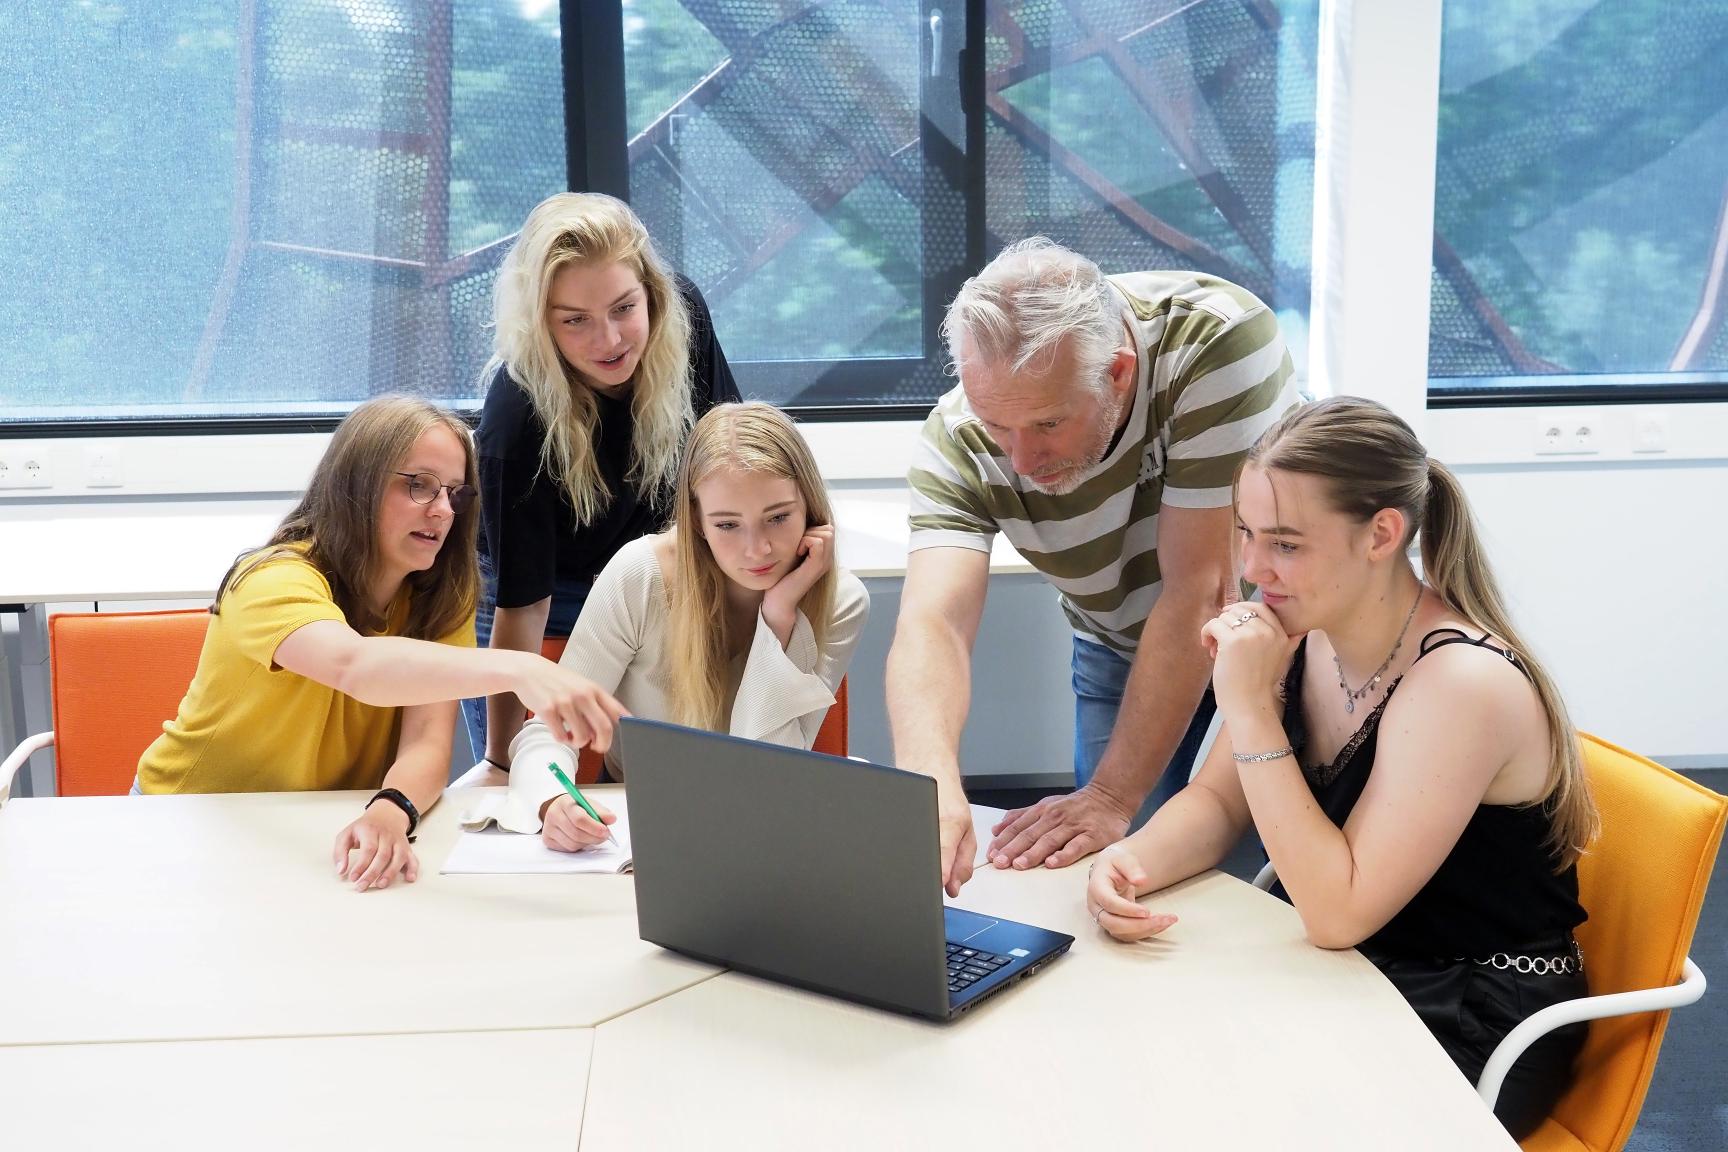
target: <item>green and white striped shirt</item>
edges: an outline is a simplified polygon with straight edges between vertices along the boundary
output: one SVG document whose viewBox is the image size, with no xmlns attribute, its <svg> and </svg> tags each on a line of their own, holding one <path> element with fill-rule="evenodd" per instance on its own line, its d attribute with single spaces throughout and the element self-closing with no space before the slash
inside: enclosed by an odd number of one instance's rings
<svg viewBox="0 0 1728 1152">
<path fill-rule="evenodd" d="M 988 552 L 998 530 L 1061 594 L 1061 604 L 1075 630 L 1127 656 L 1135 652 L 1143 624 L 1163 585 L 1156 551 L 1160 507 L 1212 508 L 1229 506 L 1234 473 L 1249 446 L 1297 402 L 1290 359 L 1273 313 L 1247 290 L 1217 278 L 1189 272 L 1143 272 L 1110 277 L 1127 308 L 1138 357 L 1138 381 L 1128 422 L 1108 456 L 1069 494 L 1041 494 L 1018 475 L 972 411 L 959 385 L 942 397 L 922 429 L 920 446 L 908 477 L 911 494 L 911 550 L 956 546 Z"/>
</svg>

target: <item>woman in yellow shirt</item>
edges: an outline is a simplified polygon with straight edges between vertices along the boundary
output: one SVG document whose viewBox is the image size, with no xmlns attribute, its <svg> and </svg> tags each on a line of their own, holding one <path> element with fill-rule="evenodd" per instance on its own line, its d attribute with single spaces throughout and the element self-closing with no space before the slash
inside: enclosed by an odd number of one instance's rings
<svg viewBox="0 0 1728 1152">
<path fill-rule="evenodd" d="M 358 406 L 336 431 L 303 496 L 263 548 L 240 557 L 220 583 L 196 674 L 176 717 L 140 759 L 136 790 L 143 794 L 381 788 L 336 839 L 333 859 L 339 875 L 363 890 L 418 875 L 410 838 L 422 812 L 435 803 L 445 784 L 460 698 L 512 691 L 567 739 L 605 750 L 621 707 L 591 681 L 529 652 L 474 648 L 474 613 L 478 589 L 475 503 L 477 470 L 471 435 L 456 417 L 421 399 L 387 395 Z"/>
</svg>

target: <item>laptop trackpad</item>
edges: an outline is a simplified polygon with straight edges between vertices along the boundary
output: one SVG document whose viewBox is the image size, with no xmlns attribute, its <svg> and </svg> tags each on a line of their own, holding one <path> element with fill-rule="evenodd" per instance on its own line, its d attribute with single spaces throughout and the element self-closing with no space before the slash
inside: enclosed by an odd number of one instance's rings
<svg viewBox="0 0 1728 1152">
<path fill-rule="evenodd" d="M 996 948 L 991 946 L 992 930 L 1003 924 L 999 919 L 952 907 L 945 907 L 945 932 L 948 942 L 962 944 L 988 951 L 1007 951 L 1006 947 Z M 1012 933 L 999 933 L 994 935 L 1005 937 Z"/>
</svg>

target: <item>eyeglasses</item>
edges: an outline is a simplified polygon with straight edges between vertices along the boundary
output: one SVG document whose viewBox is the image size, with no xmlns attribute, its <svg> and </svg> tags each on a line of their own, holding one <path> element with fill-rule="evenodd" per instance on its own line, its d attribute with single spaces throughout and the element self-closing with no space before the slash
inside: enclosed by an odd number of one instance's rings
<svg viewBox="0 0 1728 1152">
<path fill-rule="evenodd" d="M 479 490 L 470 484 L 450 485 L 441 483 L 436 476 L 428 473 L 397 472 L 396 474 L 407 479 L 410 498 L 418 504 L 426 505 L 434 503 L 441 490 L 447 491 L 452 513 L 461 514 L 471 505 Z"/>
</svg>

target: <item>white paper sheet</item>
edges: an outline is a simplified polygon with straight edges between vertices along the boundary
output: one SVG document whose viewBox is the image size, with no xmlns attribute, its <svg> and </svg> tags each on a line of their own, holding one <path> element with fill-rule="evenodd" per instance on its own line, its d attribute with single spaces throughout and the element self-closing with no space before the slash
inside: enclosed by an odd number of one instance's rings
<svg viewBox="0 0 1728 1152">
<path fill-rule="evenodd" d="M 483 831 L 459 833 L 456 844 L 441 868 L 441 874 L 514 874 L 621 873 L 630 860 L 628 818 L 621 812 L 611 829 L 618 843 L 609 842 L 575 853 L 558 852 L 546 847 L 539 835 L 513 833 L 493 826 Z"/>
</svg>

